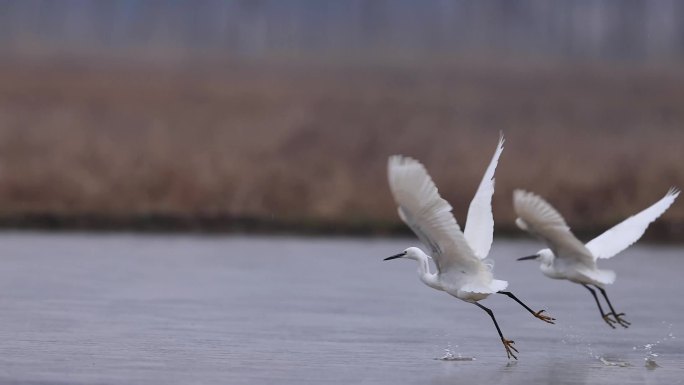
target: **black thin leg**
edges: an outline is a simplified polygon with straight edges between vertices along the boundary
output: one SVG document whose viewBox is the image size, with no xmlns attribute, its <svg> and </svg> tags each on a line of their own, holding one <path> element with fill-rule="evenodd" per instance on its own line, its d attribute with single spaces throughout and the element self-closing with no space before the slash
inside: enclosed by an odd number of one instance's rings
<svg viewBox="0 0 684 385">
<path fill-rule="evenodd" d="M 492 311 L 488 308 L 482 305 L 477 302 L 474 302 L 474 304 L 482 309 L 489 314 L 494 323 L 496 328 L 499 335 L 502 340 L 505 339 L 499 326 Z"/>
<path fill-rule="evenodd" d="M 540 319 L 548 323 L 553 324 L 555 319 L 548 316 L 542 314 L 546 310 L 541 310 L 537 312 L 534 311 L 530 308 L 524 303 L 515 296 L 512 292 L 504 291 L 500 291 L 497 293 L 505 295 L 511 298 L 522 306 L 535 317 Z"/>
<path fill-rule="evenodd" d="M 503 343 L 509 358 L 512 357 L 517 360 L 517 358 L 511 350 L 518 352 L 516 348 L 512 346 L 514 343 L 514 341 L 505 339 L 492 311 L 488 308 L 482 305 L 475 301 L 474 304 L 484 310 L 491 318 Z"/>
<path fill-rule="evenodd" d="M 606 314 L 603 310 L 599 300 L 594 290 L 589 286 L 585 284 L 581 285 L 588 289 L 594 298 L 599 309 L 601 314 L 601 316 L 606 323 L 612 328 L 616 327 L 612 324 L 616 322 L 610 318 L 610 314 Z"/>
<path fill-rule="evenodd" d="M 614 309 L 605 291 L 602 287 L 595 285 L 593 285 L 597 287 L 607 302 L 608 305 L 611 310 L 612 313 L 616 319 L 619 324 L 624 327 L 627 328 L 631 323 L 621 318 L 620 316 L 624 316 L 624 313 L 617 313 Z"/>
</svg>

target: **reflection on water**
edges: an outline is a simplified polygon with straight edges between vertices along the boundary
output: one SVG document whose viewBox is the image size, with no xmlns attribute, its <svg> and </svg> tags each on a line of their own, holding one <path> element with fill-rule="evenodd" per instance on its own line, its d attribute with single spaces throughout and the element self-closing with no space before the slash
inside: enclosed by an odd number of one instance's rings
<svg viewBox="0 0 684 385">
<path fill-rule="evenodd" d="M 629 329 L 610 330 L 598 316 L 592 298 L 582 286 L 543 277 L 537 266 L 514 260 L 540 248 L 534 241 L 495 241 L 493 252 L 496 278 L 509 280 L 511 291 L 535 308 L 544 308 L 558 320 L 555 326 L 538 321 L 505 296 L 491 296 L 485 304 L 494 311 L 505 336 L 516 341 L 520 361 L 508 361 L 489 316 L 476 307 L 425 287 L 416 276 L 413 261 L 382 262 L 383 258 L 418 242 L 411 239 L 334 239 L 174 236 L 96 235 L 58 235 L 6 233 L 0 235 L 3 251 L 0 272 L 0 300 L 3 312 L 0 328 L 0 383 L 41 383 L 176 384 L 199 383 L 261 384 L 340 383 L 403 384 L 506 383 L 603 384 L 684 383 L 684 348 L 676 337 L 684 326 L 683 284 L 679 277 L 684 266 L 680 248 L 636 246 L 601 265 L 618 273 L 616 284 L 607 288 L 615 306 L 627 313 L 633 324 Z"/>
</svg>

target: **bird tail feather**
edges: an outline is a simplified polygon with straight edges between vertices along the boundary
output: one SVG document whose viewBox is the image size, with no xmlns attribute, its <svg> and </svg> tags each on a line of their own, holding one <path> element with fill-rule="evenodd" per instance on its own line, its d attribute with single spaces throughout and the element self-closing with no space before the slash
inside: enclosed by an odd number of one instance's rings
<svg viewBox="0 0 684 385">
<path fill-rule="evenodd" d="M 589 278 L 602 284 L 613 284 L 616 278 L 616 273 L 611 270 L 599 270 L 583 269 L 578 271 Z"/>
<path fill-rule="evenodd" d="M 464 285 L 461 289 L 461 291 L 484 294 L 490 294 L 498 292 L 506 289 L 508 285 L 507 281 L 493 279 L 489 285 L 478 283 L 471 283 Z"/>
</svg>

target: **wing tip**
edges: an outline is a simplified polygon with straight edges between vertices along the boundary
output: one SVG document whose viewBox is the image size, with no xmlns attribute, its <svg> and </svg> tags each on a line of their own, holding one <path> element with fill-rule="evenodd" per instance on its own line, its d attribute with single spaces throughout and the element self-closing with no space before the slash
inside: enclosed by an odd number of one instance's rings
<svg viewBox="0 0 684 385">
<path fill-rule="evenodd" d="M 674 199 L 675 199 L 680 195 L 681 191 L 680 189 L 674 186 L 671 186 L 666 194 L 666 197 L 671 197 Z"/>
<path fill-rule="evenodd" d="M 424 168 L 424 167 L 420 162 L 415 159 L 407 156 L 396 154 L 388 157 L 387 169 L 390 180 L 400 173 L 402 169 L 406 169 L 411 167 L 415 167 Z"/>
<path fill-rule="evenodd" d="M 390 155 L 388 158 L 388 166 L 393 167 L 397 166 L 414 165 L 412 164 L 422 165 L 419 161 L 409 156 L 407 156 L 399 154 L 393 154 L 395 155 Z"/>
<path fill-rule="evenodd" d="M 403 162 L 404 156 L 399 154 L 393 154 L 395 155 L 390 155 L 388 158 L 388 166 L 393 166 L 401 164 Z"/>
<path fill-rule="evenodd" d="M 515 207 L 516 207 L 526 201 L 527 201 L 531 199 L 540 199 L 540 197 L 534 193 L 531 192 L 523 189 L 515 189 L 513 193 L 513 202 Z"/>
<path fill-rule="evenodd" d="M 529 194 L 531 193 L 523 189 L 515 189 L 513 193 L 514 195 L 514 197 L 521 197 L 525 195 Z"/>
</svg>

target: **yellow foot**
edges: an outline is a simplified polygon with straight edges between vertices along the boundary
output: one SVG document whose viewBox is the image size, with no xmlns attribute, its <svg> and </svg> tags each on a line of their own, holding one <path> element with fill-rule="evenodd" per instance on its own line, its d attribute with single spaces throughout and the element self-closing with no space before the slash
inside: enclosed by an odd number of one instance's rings
<svg viewBox="0 0 684 385">
<path fill-rule="evenodd" d="M 626 314 L 622 313 L 617 313 L 619 314 L 614 314 L 615 319 L 616 319 L 618 324 L 619 324 L 625 328 L 628 328 L 631 323 L 621 318 L 621 316 L 623 316 Z"/>
<path fill-rule="evenodd" d="M 616 323 L 616 321 L 611 318 L 610 319 L 611 314 L 604 314 L 602 318 L 611 328 L 615 329 L 614 323 Z"/>
<path fill-rule="evenodd" d="M 517 360 L 517 359 L 516 355 L 512 352 L 514 351 L 518 354 L 518 350 L 513 346 L 514 342 L 515 341 L 504 339 L 506 338 L 502 338 L 502 342 L 506 350 L 508 358 L 510 359 L 511 357 Z"/>
<path fill-rule="evenodd" d="M 535 317 L 543 321 L 551 324 L 555 324 L 555 318 L 553 318 L 547 315 L 543 314 L 541 314 L 545 312 L 545 310 L 541 310 L 533 314 Z"/>
</svg>

